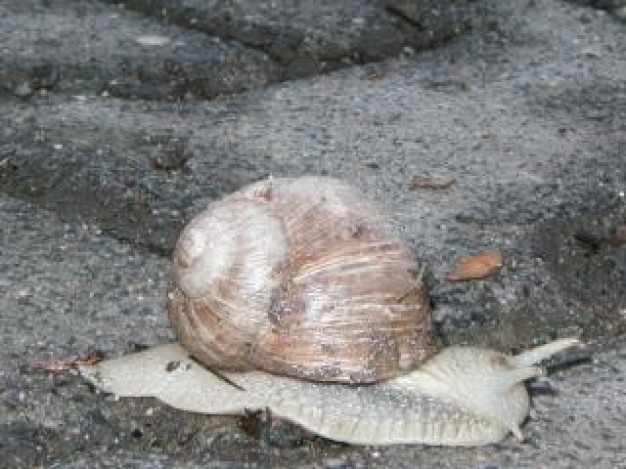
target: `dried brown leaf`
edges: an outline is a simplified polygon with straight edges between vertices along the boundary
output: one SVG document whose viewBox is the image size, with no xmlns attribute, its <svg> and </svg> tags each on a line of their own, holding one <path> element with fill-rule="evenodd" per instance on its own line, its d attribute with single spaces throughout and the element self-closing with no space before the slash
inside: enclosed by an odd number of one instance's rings
<svg viewBox="0 0 626 469">
<path fill-rule="evenodd" d="M 478 279 L 484 278 L 494 273 L 502 267 L 503 261 L 501 253 L 497 251 L 484 251 L 462 259 L 456 266 L 453 271 L 446 276 L 447 281 L 460 281 Z"/>
</svg>

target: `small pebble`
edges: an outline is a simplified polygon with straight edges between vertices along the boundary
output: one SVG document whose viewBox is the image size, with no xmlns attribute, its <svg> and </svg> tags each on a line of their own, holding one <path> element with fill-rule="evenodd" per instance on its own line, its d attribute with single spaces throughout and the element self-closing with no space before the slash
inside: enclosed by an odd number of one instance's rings
<svg viewBox="0 0 626 469">
<path fill-rule="evenodd" d="M 168 37 L 160 35 L 143 35 L 135 37 L 135 42 L 141 45 L 146 46 L 162 46 L 166 45 L 171 41 Z"/>
<path fill-rule="evenodd" d="M 325 459 L 323 463 L 323 467 L 329 469 L 336 469 L 348 467 L 348 463 L 346 459 L 344 458 L 327 458 L 329 459 Z"/>
<path fill-rule="evenodd" d="M 591 58 L 600 58 L 601 56 L 600 52 L 594 49 L 590 48 L 583 48 L 581 52 L 583 56 Z"/>
<path fill-rule="evenodd" d="M 29 83 L 25 82 L 23 82 L 15 87 L 13 91 L 14 95 L 21 98 L 25 98 L 30 97 L 33 93 L 33 91 Z"/>
</svg>

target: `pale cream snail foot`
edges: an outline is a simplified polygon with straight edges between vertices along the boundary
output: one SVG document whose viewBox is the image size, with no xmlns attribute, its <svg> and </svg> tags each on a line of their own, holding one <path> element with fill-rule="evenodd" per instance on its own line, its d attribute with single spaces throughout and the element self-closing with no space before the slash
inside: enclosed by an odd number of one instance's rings
<svg viewBox="0 0 626 469">
<path fill-rule="evenodd" d="M 134 354 L 81 367 L 81 373 L 98 388 L 121 397 L 154 397 L 175 408 L 209 414 L 241 414 L 251 411 L 269 409 L 273 415 L 292 421 L 313 432 L 330 439 L 346 443 L 380 445 L 416 443 L 467 446 L 498 442 L 511 433 L 521 438 L 520 426 L 529 413 L 529 398 L 522 381 L 543 373 L 534 364 L 579 343 L 576 339 L 561 339 L 514 356 L 508 356 L 491 350 L 471 347 L 452 347 L 445 349 L 412 373 L 388 381 L 366 386 L 350 386 L 339 384 L 322 384 L 274 375 L 259 371 L 226 373 L 218 376 L 190 358 L 188 352 L 177 344 L 162 345 Z"/>
</svg>

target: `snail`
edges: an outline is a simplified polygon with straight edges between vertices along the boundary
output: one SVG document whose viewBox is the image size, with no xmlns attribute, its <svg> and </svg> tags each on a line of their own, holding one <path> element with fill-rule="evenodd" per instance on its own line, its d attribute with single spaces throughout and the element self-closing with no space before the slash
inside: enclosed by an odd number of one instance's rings
<svg viewBox="0 0 626 469">
<path fill-rule="evenodd" d="M 520 427 L 529 413 L 529 397 L 523 382 L 544 372 L 534 364 L 578 343 L 577 339 L 560 339 L 513 356 L 478 347 L 440 347 L 433 331 L 427 291 L 415 259 L 377 206 L 350 185 L 332 178 L 306 177 L 262 180 L 212 203 L 183 229 L 173 255 L 172 280 L 167 296 L 168 317 L 181 344 L 168 344 L 80 368 L 84 376 L 103 390 L 121 396 L 153 396 L 179 409 L 212 414 L 234 414 L 262 408 L 329 439 L 354 444 L 389 444 L 412 443 L 470 446 L 498 442 L 511 433 L 522 439 Z"/>
</svg>

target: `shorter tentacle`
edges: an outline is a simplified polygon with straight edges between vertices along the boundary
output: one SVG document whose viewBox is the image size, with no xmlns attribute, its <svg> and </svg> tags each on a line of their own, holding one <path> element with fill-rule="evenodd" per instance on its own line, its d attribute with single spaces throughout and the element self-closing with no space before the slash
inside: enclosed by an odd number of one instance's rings
<svg viewBox="0 0 626 469">
<path fill-rule="evenodd" d="M 550 357 L 553 355 L 566 349 L 581 344 L 579 340 L 575 338 L 563 338 L 548 343 L 523 352 L 515 356 L 509 358 L 509 363 L 513 366 L 517 367 L 530 366 Z"/>
<path fill-rule="evenodd" d="M 501 393 L 516 385 L 528 379 L 538 377 L 544 375 L 546 371 L 542 368 L 533 366 L 527 366 L 529 367 L 517 368 L 501 372 L 498 378 L 498 383 Z"/>
</svg>

